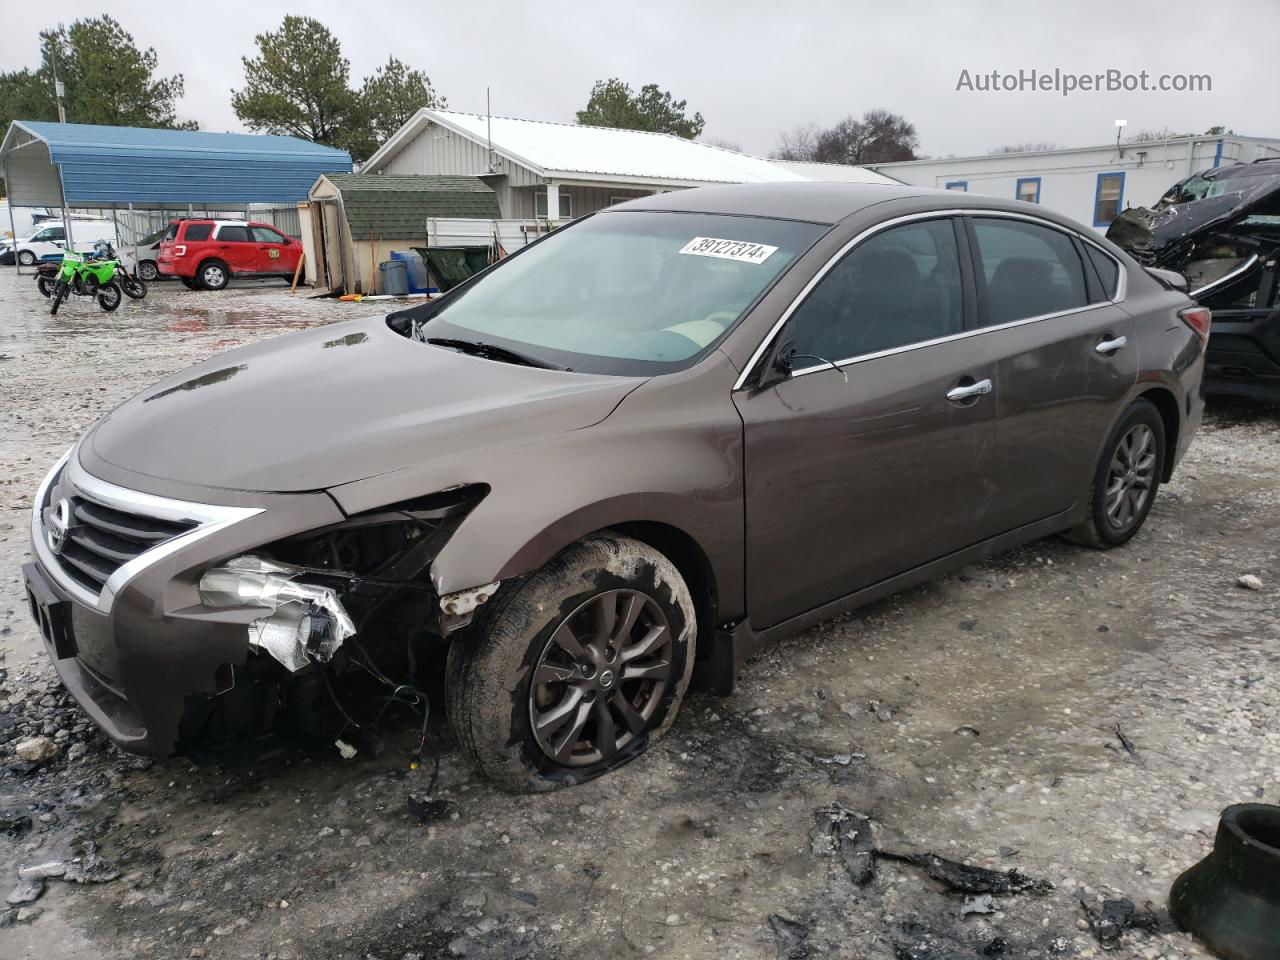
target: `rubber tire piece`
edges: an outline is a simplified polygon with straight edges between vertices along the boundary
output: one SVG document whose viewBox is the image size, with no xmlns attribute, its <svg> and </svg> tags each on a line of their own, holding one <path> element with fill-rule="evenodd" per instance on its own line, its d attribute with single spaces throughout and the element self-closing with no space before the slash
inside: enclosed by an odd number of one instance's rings
<svg viewBox="0 0 1280 960">
<path fill-rule="evenodd" d="M 202 289 L 214 291 L 225 289 L 229 282 L 230 278 L 230 272 L 226 264 L 221 261 L 215 260 L 208 260 L 201 263 L 196 272 L 197 282 Z M 205 281 L 204 276 L 205 268 L 215 265 L 221 268 L 223 280 L 220 285 L 211 285 Z"/>
<path fill-rule="evenodd" d="M 593 535 L 567 548 L 533 574 L 506 582 L 450 645 L 446 673 L 446 708 L 455 738 L 480 771 L 504 789 L 514 793 L 545 791 L 589 781 L 634 759 L 671 727 L 688 687 L 695 659 L 696 614 L 689 590 L 675 566 L 664 555 L 643 543 L 618 535 Z M 673 677 L 650 727 L 609 760 L 587 767 L 565 767 L 540 751 L 530 729 L 529 690 L 533 669 L 550 636 L 566 616 L 593 595 L 619 587 L 640 590 L 654 598 L 666 613 L 673 637 Z"/>
<path fill-rule="evenodd" d="M 1164 423 L 1160 413 L 1150 401 L 1139 399 L 1128 407 L 1113 428 L 1104 446 L 1091 483 L 1087 519 L 1064 535 L 1071 541 L 1097 549 L 1109 549 L 1123 544 L 1133 537 L 1143 526 L 1157 495 L 1167 456 Z M 1105 492 L 1111 461 L 1122 438 L 1138 423 L 1146 424 L 1152 431 L 1157 445 L 1157 459 L 1153 473 L 1152 488 L 1135 522 L 1123 531 L 1117 531 L 1107 520 L 1105 508 Z"/>
</svg>

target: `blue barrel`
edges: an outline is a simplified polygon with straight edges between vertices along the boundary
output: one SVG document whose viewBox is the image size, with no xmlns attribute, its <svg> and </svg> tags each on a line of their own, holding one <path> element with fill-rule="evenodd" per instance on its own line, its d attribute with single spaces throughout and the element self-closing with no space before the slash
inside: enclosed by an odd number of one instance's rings
<svg viewBox="0 0 1280 960">
<path fill-rule="evenodd" d="M 430 283 L 427 269 L 420 254 L 412 251 L 392 251 L 391 256 L 393 260 L 403 261 L 407 266 L 408 293 L 424 293 L 429 291 Z"/>
<path fill-rule="evenodd" d="M 396 296 L 406 296 L 409 292 L 409 286 L 407 266 L 405 261 L 399 259 L 380 262 L 381 284 L 381 293 Z"/>
</svg>

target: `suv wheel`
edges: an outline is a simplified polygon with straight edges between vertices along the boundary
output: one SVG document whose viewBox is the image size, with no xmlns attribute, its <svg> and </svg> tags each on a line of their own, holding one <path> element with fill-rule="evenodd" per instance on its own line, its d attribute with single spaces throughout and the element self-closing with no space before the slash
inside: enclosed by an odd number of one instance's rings
<svg viewBox="0 0 1280 960">
<path fill-rule="evenodd" d="M 447 710 L 455 736 L 480 770 L 507 790 L 523 792 L 551 789 L 588 781 L 637 757 L 672 724 L 688 686 L 694 662 L 696 619 L 691 596 L 678 570 L 665 556 L 644 544 L 618 535 L 597 535 L 571 546 L 533 575 L 505 584 L 449 649 L 447 675 Z"/>
<path fill-rule="evenodd" d="M 227 286 L 229 279 L 229 271 L 226 265 L 220 261 L 210 260 L 201 264 L 196 273 L 196 277 L 201 286 L 208 290 L 221 290 Z"/>
<path fill-rule="evenodd" d="M 1133 537 L 1142 526 L 1151 508 L 1162 477 L 1166 455 L 1164 423 L 1157 409 L 1149 401 L 1139 399 L 1127 409 L 1109 435 L 1096 468 L 1091 487 L 1088 519 L 1067 534 L 1074 541 L 1099 549 L 1105 549 L 1123 544 Z"/>
<path fill-rule="evenodd" d="M 36 263 L 36 257 L 33 251 L 27 250 L 21 250 L 17 255 L 18 263 L 24 266 L 30 266 Z"/>
</svg>

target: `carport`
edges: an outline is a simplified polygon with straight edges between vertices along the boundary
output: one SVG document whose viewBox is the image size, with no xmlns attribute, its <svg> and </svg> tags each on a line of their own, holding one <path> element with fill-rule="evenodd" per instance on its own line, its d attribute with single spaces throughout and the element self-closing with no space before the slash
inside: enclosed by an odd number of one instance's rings
<svg viewBox="0 0 1280 960">
<path fill-rule="evenodd" d="M 72 243 L 71 208 L 175 210 L 247 210 L 250 204 L 305 202 L 310 187 L 322 173 L 351 172 L 349 153 L 294 137 L 75 124 L 20 120 L 12 122 L 0 146 L 0 164 L 8 192 L 11 230 L 13 206 L 56 207 L 63 209 L 68 244 Z"/>
</svg>

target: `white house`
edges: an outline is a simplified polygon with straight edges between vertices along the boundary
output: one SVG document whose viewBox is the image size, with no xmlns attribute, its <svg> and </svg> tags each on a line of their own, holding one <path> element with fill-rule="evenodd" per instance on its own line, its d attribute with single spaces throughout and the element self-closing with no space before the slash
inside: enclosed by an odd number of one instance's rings
<svg viewBox="0 0 1280 960">
<path fill-rule="evenodd" d="M 1104 232 L 1116 215 L 1127 207 L 1152 206 L 1170 186 L 1194 173 L 1216 166 L 1280 157 L 1280 139 L 1231 136 L 1218 137 L 1190 137 L 1140 143 L 873 164 L 872 168 L 908 184 L 955 190 L 1040 203 Z"/>
<path fill-rule="evenodd" d="M 668 134 L 471 114 L 422 108 L 360 167 L 361 174 L 411 174 L 480 176 L 496 191 L 502 218 L 567 220 L 622 201 L 659 192 L 722 183 L 779 182 L 856 177 L 892 183 L 890 179 L 860 168 L 831 165 L 799 165 L 830 167 L 826 176 Z"/>
</svg>

